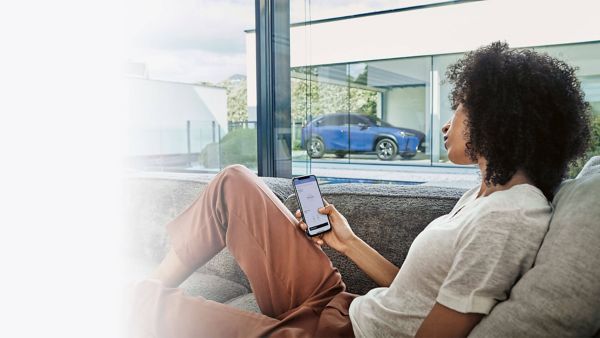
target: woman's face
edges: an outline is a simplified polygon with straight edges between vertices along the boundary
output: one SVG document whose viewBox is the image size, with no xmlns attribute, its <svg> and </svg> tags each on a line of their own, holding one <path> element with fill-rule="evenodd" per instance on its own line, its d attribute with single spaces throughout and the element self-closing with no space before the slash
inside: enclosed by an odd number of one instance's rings
<svg viewBox="0 0 600 338">
<path fill-rule="evenodd" d="M 442 128 L 442 132 L 444 135 L 444 145 L 447 150 L 449 159 L 452 163 L 462 165 L 472 164 L 474 163 L 466 153 L 466 146 L 467 140 L 465 135 L 466 133 L 466 129 L 467 113 L 462 104 L 459 104 L 453 116 Z"/>
</svg>

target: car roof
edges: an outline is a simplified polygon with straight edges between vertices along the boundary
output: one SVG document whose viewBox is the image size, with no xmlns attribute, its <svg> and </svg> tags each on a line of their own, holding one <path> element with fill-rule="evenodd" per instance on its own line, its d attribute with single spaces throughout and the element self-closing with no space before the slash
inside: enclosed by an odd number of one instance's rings
<svg viewBox="0 0 600 338">
<path fill-rule="evenodd" d="M 324 114 L 314 118 L 314 120 L 319 119 L 325 118 L 326 117 L 345 116 L 353 115 L 356 116 L 362 116 L 367 117 L 366 115 L 358 113 L 332 113 L 328 114 Z"/>
</svg>

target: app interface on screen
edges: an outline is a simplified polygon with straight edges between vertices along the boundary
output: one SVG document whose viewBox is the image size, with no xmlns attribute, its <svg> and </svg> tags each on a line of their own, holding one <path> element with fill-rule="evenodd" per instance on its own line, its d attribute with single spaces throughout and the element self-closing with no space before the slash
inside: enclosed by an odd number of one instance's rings
<svg viewBox="0 0 600 338">
<path fill-rule="evenodd" d="M 296 187 L 304 215 L 304 217 L 310 231 L 314 231 L 329 224 L 327 216 L 318 212 L 319 208 L 323 207 L 323 203 L 320 194 L 316 181 L 314 179 L 304 183 L 296 185 Z"/>
</svg>

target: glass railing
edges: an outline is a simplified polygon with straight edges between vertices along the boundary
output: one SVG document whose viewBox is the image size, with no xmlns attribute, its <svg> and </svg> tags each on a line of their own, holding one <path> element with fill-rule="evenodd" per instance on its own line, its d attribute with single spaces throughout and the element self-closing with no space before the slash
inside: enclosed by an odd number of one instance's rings
<svg viewBox="0 0 600 338">
<path fill-rule="evenodd" d="M 131 129 L 129 133 L 129 147 L 126 162 L 127 169 L 150 171 L 179 171 L 202 172 L 215 172 L 231 164 L 243 164 L 252 169 L 257 170 L 256 131 L 256 122 L 229 123 L 225 128 L 216 121 L 184 121 L 170 128 L 150 129 Z"/>
</svg>

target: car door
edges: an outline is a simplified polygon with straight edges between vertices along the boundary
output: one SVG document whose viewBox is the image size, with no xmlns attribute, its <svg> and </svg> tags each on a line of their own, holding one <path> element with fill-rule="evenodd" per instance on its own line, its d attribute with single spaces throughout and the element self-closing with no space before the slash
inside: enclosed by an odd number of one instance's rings
<svg viewBox="0 0 600 338">
<path fill-rule="evenodd" d="M 365 117 L 360 115 L 354 114 L 350 114 L 350 133 L 349 138 L 350 146 L 350 150 L 356 152 L 364 152 L 372 150 L 373 144 L 375 137 L 375 132 L 374 132 L 370 121 Z"/>
<path fill-rule="evenodd" d="M 335 114 L 333 115 L 325 116 L 318 127 L 319 133 L 325 145 L 326 151 L 347 151 L 349 139 L 348 134 L 347 115 L 343 114 Z"/>
</svg>

